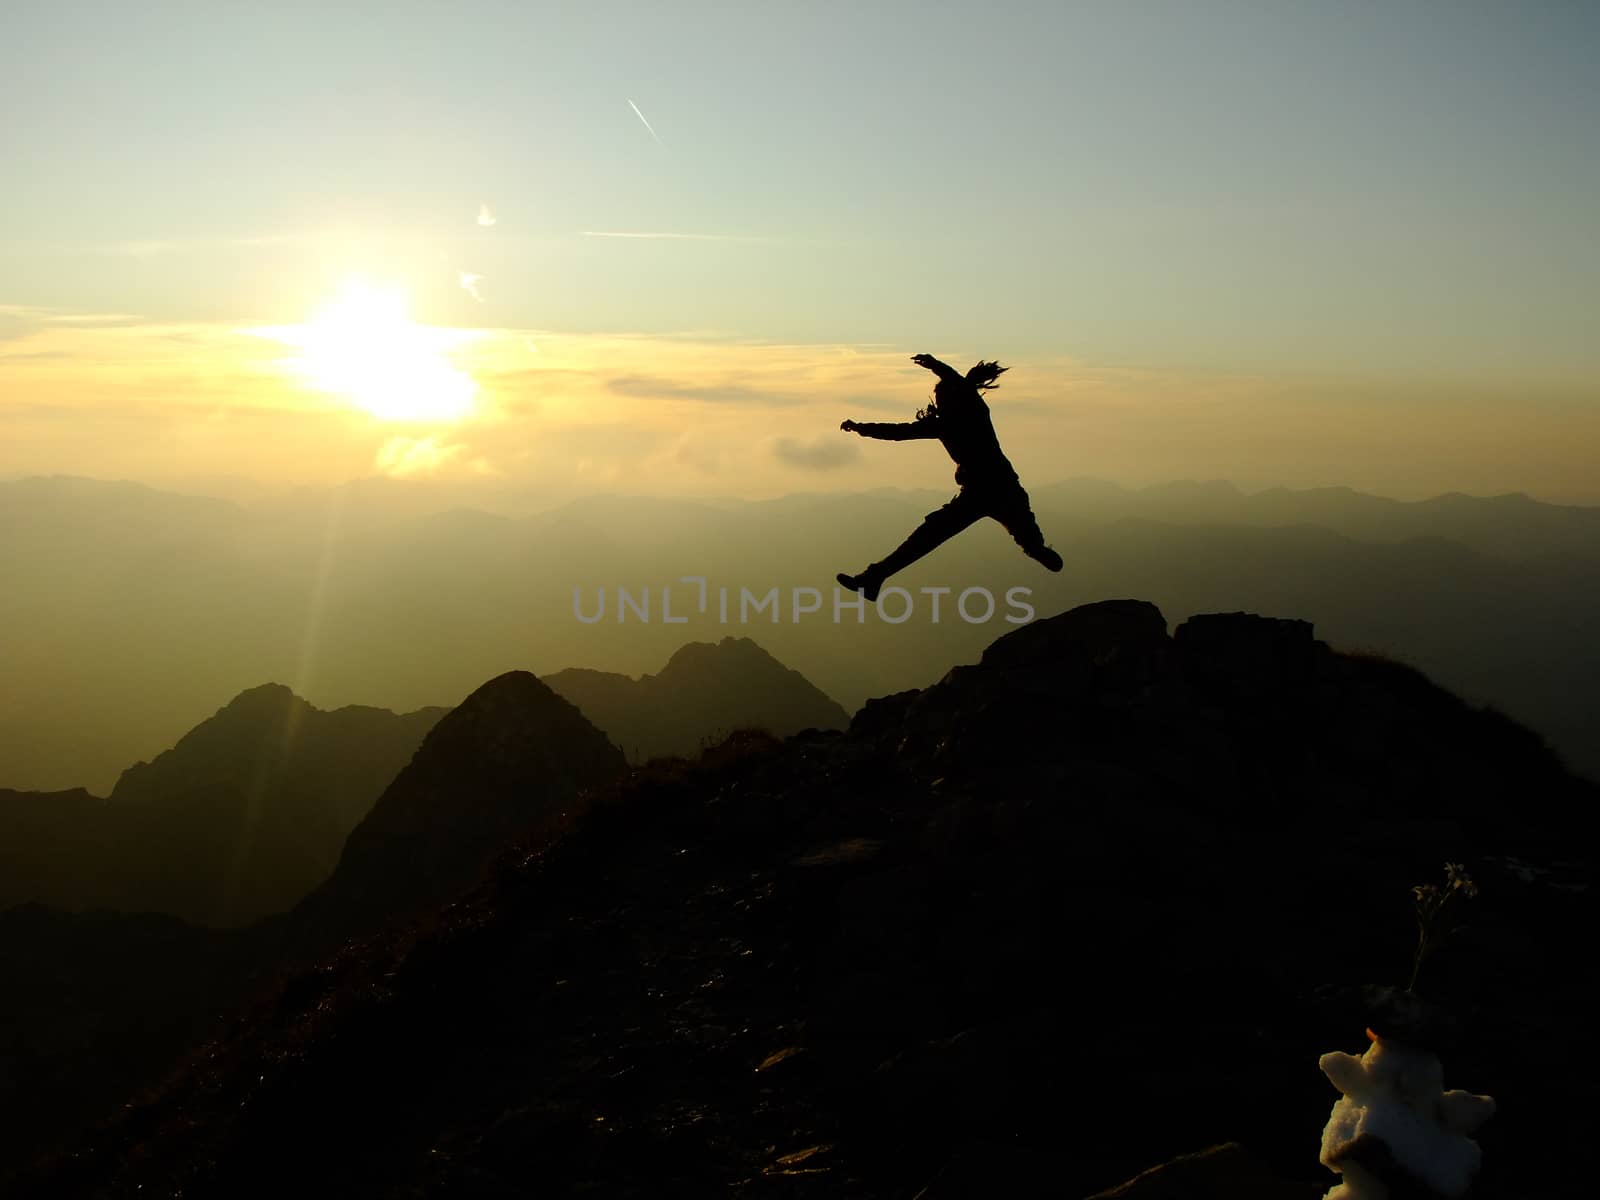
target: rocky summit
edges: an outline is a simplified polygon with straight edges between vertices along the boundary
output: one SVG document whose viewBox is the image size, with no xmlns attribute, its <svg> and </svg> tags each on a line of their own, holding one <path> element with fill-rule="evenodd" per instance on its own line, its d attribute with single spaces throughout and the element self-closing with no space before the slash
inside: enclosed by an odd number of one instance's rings
<svg viewBox="0 0 1600 1200">
<path fill-rule="evenodd" d="M 1329 1048 L 1361 1049 L 1373 988 L 1407 983 L 1417 942 L 1411 889 L 1462 863 L 1479 887 L 1422 967 L 1414 990 L 1450 1017 L 1447 1083 L 1493 1093 L 1504 1107 L 1484 1131 L 1481 1195 L 1530 1199 L 1588 1194 L 1570 1160 L 1587 1131 L 1586 1085 L 1573 1068 L 1591 1051 L 1593 851 L 1585 836 L 1597 796 L 1531 734 L 1500 714 L 1471 707 L 1397 662 L 1333 652 L 1303 622 L 1227 613 L 1193 618 L 1173 632 L 1151 604 L 1111 600 L 1012 631 L 933 687 L 869 702 L 843 732 L 735 736 L 693 761 L 661 761 L 575 794 L 610 763 L 602 737 L 560 787 L 569 815 L 506 846 L 488 876 L 423 919 L 345 941 L 222 1023 L 166 1083 L 14 1181 L 20 1196 L 347 1196 L 868 1197 L 1071 1196 L 1312 1197 L 1336 1182 L 1316 1161 L 1319 1132 L 1336 1097 L 1316 1064 Z M 441 723 L 352 840 L 336 877 L 372 879 L 358 863 L 403 861 L 434 897 L 433 843 L 464 820 L 477 844 L 514 832 L 509 820 L 450 813 L 503 812 L 541 774 L 526 743 L 590 746 L 589 734 L 525 681 L 506 676 Z"/>
</svg>

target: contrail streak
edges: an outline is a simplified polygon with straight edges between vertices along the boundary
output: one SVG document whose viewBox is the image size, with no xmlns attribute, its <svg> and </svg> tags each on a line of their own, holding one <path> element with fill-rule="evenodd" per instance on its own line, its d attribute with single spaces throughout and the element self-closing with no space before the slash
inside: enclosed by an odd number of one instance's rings
<svg viewBox="0 0 1600 1200">
<path fill-rule="evenodd" d="M 650 123 L 634 102 L 630 98 L 627 102 L 639 118 L 658 145 L 664 145 L 659 137 L 654 130 Z"/>
</svg>

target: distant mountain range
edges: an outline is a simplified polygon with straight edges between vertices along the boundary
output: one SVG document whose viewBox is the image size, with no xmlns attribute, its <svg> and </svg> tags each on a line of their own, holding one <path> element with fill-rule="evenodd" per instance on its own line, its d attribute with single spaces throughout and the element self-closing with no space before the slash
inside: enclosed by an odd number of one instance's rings
<svg viewBox="0 0 1600 1200">
<path fill-rule="evenodd" d="M 245 691 L 150 762 L 125 770 L 107 800 L 79 791 L 53 794 L 0 791 L 0 908 L 32 900 L 66 908 L 168 913 L 205 925 L 237 925 L 288 908 L 331 873 L 347 837 L 446 709 L 425 709 L 399 716 L 371 706 L 320 711 L 281 685 L 268 684 Z"/>
<path fill-rule="evenodd" d="M 127 762 L 151 757 L 213 711 L 219 698 L 276 678 L 325 710 L 363 700 L 403 711 L 453 702 L 514 662 L 544 676 L 574 665 L 632 677 L 657 669 L 685 642 L 752 636 L 850 712 L 869 697 L 933 683 L 951 663 L 974 661 L 1002 624 L 814 620 L 719 624 L 714 609 L 682 625 L 576 621 L 573 590 L 660 587 L 691 575 L 728 588 L 815 587 L 830 595 L 834 573 L 879 558 L 947 494 L 884 491 L 731 503 L 600 496 L 527 517 L 451 508 L 469 498 L 386 480 L 241 504 L 80 479 L 30 479 L 0 485 L 0 669 L 11 683 L 0 698 L 0 787 L 107 792 Z M 1315 622 L 1331 645 L 1400 656 L 1477 703 L 1492 703 L 1547 736 L 1574 766 L 1600 776 L 1600 651 L 1591 615 L 1600 609 L 1600 510 L 1544 504 L 1522 496 L 1397 502 L 1338 489 L 1246 495 L 1226 484 L 1178 484 L 1130 491 L 1091 481 L 1034 486 L 1035 511 L 1068 567 L 1052 576 L 1022 557 L 998 527 L 979 525 L 896 580 L 907 586 L 1031 587 L 1037 612 L 1057 611 L 1109 594 L 1143 594 L 1174 615 L 1234 609 L 1295 613 Z"/>
<path fill-rule="evenodd" d="M 363 873 L 374 844 L 413 839 L 411 858 L 421 875 L 402 890 L 434 899 L 420 879 L 439 877 L 446 888 L 463 883 L 458 866 L 428 860 L 430 849 L 469 840 L 458 828 L 448 844 L 436 841 L 438 816 L 482 824 L 481 837 L 500 842 L 571 797 L 578 787 L 621 772 L 621 752 L 595 748 L 596 768 L 557 786 L 548 799 L 534 801 L 541 760 L 520 761 L 524 741 L 482 745 L 475 757 L 484 771 L 469 782 L 471 795 L 486 794 L 492 772 L 506 771 L 504 786 L 532 808 L 482 812 L 456 811 L 419 782 L 440 750 L 427 736 L 450 710 L 432 707 L 400 716 L 370 706 L 321 711 L 279 684 L 249 688 L 154 759 L 125 769 L 107 800 L 78 789 L 51 794 L 0 790 L 0 908 L 31 901 L 64 908 L 167 913 L 203 925 L 239 925 L 291 909 L 344 864 L 339 905 L 392 913 L 396 898 Z M 582 739 L 594 722 L 604 746 L 627 745 L 638 756 L 689 755 L 736 729 L 757 728 L 782 736 L 807 728 L 842 728 L 849 720 L 842 708 L 751 640 L 730 638 L 682 646 L 659 674 L 639 678 L 569 668 L 535 689 L 527 672 L 513 672 L 471 694 L 438 737 L 454 747 L 449 788 L 461 788 L 462 740 L 499 709 L 520 712 L 532 730 L 548 730 L 582 708 L 570 736 Z M 547 709 L 533 704 L 528 694 L 551 695 Z M 426 826 L 415 824 L 418 806 L 430 814 Z M 379 856 L 387 861 L 400 853 L 391 846 Z M 482 855 L 470 847 L 465 856 L 474 864 Z M 403 798 L 420 787 L 426 798 Z"/>
<path fill-rule="evenodd" d="M 1173 523 L 1273 527 L 1300 525 L 1317 526 L 1358 541 L 1388 543 L 1427 538 L 1450 540 L 1476 552 L 1516 562 L 1554 555 L 1600 558 L 1600 508 L 1549 504 L 1519 492 L 1486 498 L 1453 492 L 1421 501 L 1400 501 L 1337 487 L 1296 490 L 1278 487 L 1247 494 L 1226 481 L 1179 482 L 1129 490 L 1100 481 L 1083 479 L 1048 485 L 1032 493 L 1039 504 L 1087 519 L 1118 520 L 1132 518 Z"/>
<path fill-rule="evenodd" d="M 30 1198 L 169 1193 L 242 1200 L 302 1189 L 361 1196 L 567 1194 L 761 1197 L 1087 1195 L 1188 1150 L 1237 1139 L 1257 1157 L 1258 1195 L 1288 1199 L 1327 1188 L 1315 1141 L 1334 1097 L 1315 1067 L 1322 1051 L 1358 1047 L 1383 1010 L 1374 984 L 1407 977 L 1415 944 L 1411 888 L 1462 862 L 1478 882 L 1420 975 L 1451 1080 L 1504 1099 L 1485 1161 L 1484 1193 L 1567 1197 L 1588 1115 L 1571 1055 L 1584 1045 L 1597 969 L 1578 948 L 1595 915 L 1595 856 L 1588 835 L 1600 789 L 1569 774 L 1533 733 L 1384 657 L 1333 652 L 1306 622 L 1223 611 L 1169 626 L 1155 605 L 1125 599 L 1083 606 L 1012 631 L 928 688 L 875 698 L 841 731 L 736 735 L 698 758 L 630 769 L 594 723 L 528 672 L 497 675 L 438 723 L 349 838 L 333 877 L 293 912 L 238 931 L 202 930 L 169 918 L 66 915 L 31 906 L 0 914 L 0 954 L 22 982 L 0 996 L 0 1187 Z"/>
</svg>

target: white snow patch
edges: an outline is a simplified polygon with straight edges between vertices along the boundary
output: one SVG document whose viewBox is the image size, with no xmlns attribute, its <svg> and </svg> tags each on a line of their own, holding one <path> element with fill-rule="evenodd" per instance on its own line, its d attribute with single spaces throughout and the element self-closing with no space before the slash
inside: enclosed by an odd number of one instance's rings
<svg viewBox="0 0 1600 1200">
<path fill-rule="evenodd" d="M 1458 1090 L 1444 1091 L 1441 1061 L 1431 1053 L 1375 1037 L 1362 1057 L 1336 1052 L 1323 1055 L 1318 1064 L 1340 1093 L 1323 1133 L 1320 1162 L 1344 1176 L 1341 1183 L 1326 1194 L 1325 1200 L 1387 1200 L 1388 1188 L 1357 1163 L 1346 1158 L 1354 1142 L 1364 1137 L 1380 1140 L 1405 1169 L 1442 1196 L 1455 1197 L 1465 1194 L 1480 1164 L 1481 1150 L 1469 1136 L 1495 1112 L 1494 1099 Z"/>
</svg>

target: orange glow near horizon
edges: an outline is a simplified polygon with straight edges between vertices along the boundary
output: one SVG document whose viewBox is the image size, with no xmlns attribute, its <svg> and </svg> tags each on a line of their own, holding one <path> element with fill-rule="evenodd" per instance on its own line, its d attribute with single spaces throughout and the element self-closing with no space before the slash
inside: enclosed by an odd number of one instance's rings
<svg viewBox="0 0 1600 1200">
<path fill-rule="evenodd" d="M 941 453 L 883 453 L 837 432 L 842 418 L 905 420 L 927 400 L 927 377 L 899 346 L 751 342 L 711 335 L 576 333 L 539 326 L 437 327 L 412 319 L 405 289 L 354 283 L 334 289 L 296 325 L 266 313 L 237 322 L 157 321 L 109 310 L 76 312 L 0 304 L 0 476 L 62 473 L 157 483 L 227 475 L 271 485 L 324 485 L 375 474 L 588 492 L 613 487 L 671 495 L 775 496 L 794 491 L 943 486 L 950 479 Z M 1183 479 L 1231 479 L 1243 488 L 1343 486 L 1409 500 L 1460 490 L 1485 496 L 1520 490 L 1557 503 L 1596 504 L 1592 448 L 1600 443 L 1600 410 L 1581 388 L 1523 386 L 1513 397 L 1497 385 L 1235 374 L 1019 358 L 991 403 L 1003 443 L 1026 481 L 1094 476 L 1133 486 Z M 779 443 L 831 447 L 837 440 L 859 452 L 819 468 L 776 453 Z"/>
</svg>

